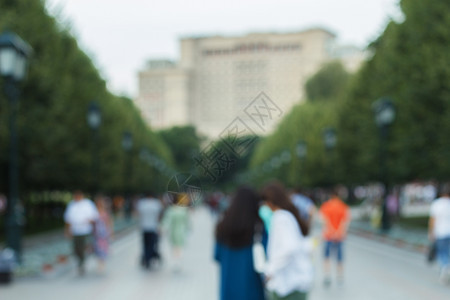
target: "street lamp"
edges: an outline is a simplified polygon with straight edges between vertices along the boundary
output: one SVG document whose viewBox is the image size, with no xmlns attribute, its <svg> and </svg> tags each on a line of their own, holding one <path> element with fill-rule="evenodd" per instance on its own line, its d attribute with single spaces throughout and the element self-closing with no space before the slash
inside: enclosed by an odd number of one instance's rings
<svg viewBox="0 0 450 300">
<path fill-rule="evenodd" d="M 130 152 L 133 146 L 133 142 L 132 133 L 128 131 L 123 132 L 122 145 L 123 149 L 127 152 Z"/>
<path fill-rule="evenodd" d="M 323 132 L 323 138 L 326 150 L 332 150 L 335 148 L 337 141 L 336 131 L 334 128 L 328 127 L 329 128 L 325 128 Z"/>
<path fill-rule="evenodd" d="M 101 123 L 101 111 L 100 107 L 97 102 L 93 101 L 89 104 L 87 115 L 87 122 L 92 131 L 93 138 L 92 161 L 92 179 L 93 177 L 92 183 L 93 185 L 92 190 L 93 194 L 97 192 L 98 186 L 100 164 L 99 149 L 99 136 L 98 134 Z"/>
<path fill-rule="evenodd" d="M 280 157 L 283 163 L 289 163 L 291 160 L 292 159 L 291 154 L 289 151 L 290 150 L 285 150 L 281 153 Z"/>
<path fill-rule="evenodd" d="M 388 98 L 384 97 L 375 101 L 372 105 L 375 117 L 375 122 L 380 131 L 380 179 L 384 186 L 384 190 L 382 202 L 382 218 L 381 227 L 382 231 L 388 231 L 390 228 L 390 222 L 387 210 L 387 204 L 386 199 L 389 191 L 388 186 L 389 185 L 388 174 L 386 165 L 387 151 L 387 146 L 388 134 L 389 126 L 394 122 L 396 115 L 396 111 L 393 102 Z"/>
<path fill-rule="evenodd" d="M 296 150 L 297 157 L 303 160 L 306 158 L 307 152 L 307 145 L 305 141 L 301 140 L 297 143 Z"/>
<path fill-rule="evenodd" d="M 334 161 L 332 157 L 332 152 L 335 148 L 337 143 L 337 138 L 336 131 L 333 127 L 328 127 L 323 130 L 323 139 L 328 158 L 329 161 L 328 166 L 329 170 L 328 174 L 329 178 L 329 183 L 332 184 L 334 180 L 334 170 L 333 163 Z"/>
<path fill-rule="evenodd" d="M 299 140 L 296 146 L 296 154 L 297 156 L 300 160 L 300 169 L 304 168 L 305 166 L 305 160 L 307 153 L 307 145 L 305 141 L 301 140 Z M 302 179 L 302 175 L 300 175 L 300 177 L 299 182 L 300 182 L 304 183 Z M 306 174 L 304 171 L 301 173 Z"/>
<path fill-rule="evenodd" d="M 142 147 L 139 154 L 140 159 L 150 164 L 149 159 L 150 154 L 148 149 L 146 147 Z"/>
<path fill-rule="evenodd" d="M 22 212 L 18 201 L 19 190 L 18 185 L 18 140 L 16 120 L 18 105 L 19 91 L 17 84 L 23 80 L 26 74 L 27 60 L 32 51 L 31 47 L 18 36 L 11 32 L 6 32 L 0 35 L 0 75 L 3 77 L 5 85 L 5 92 L 9 101 L 9 122 L 10 138 L 9 161 L 9 193 L 7 209 L 6 227 L 7 237 L 6 243 L 8 247 L 12 248 L 20 262 L 21 256 L 21 224 L 22 226 L 21 215 Z"/>
<path fill-rule="evenodd" d="M 127 157 L 125 161 L 124 176 L 124 193 L 126 208 L 125 214 L 127 219 L 129 220 L 131 216 L 132 207 L 131 206 L 131 201 L 129 193 L 131 176 L 132 170 L 132 158 L 131 151 L 133 146 L 133 142 L 132 133 L 128 131 L 124 131 L 122 139 L 122 146 L 126 153 Z"/>
</svg>

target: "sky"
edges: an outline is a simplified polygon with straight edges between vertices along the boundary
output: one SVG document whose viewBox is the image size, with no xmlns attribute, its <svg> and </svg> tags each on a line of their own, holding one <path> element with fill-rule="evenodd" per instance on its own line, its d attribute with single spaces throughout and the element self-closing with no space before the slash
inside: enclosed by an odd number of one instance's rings
<svg viewBox="0 0 450 300">
<path fill-rule="evenodd" d="M 389 20 L 401 17 L 398 0 L 188 0 L 47 0 L 48 10 L 65 26 L 70 26 L 72 34 L 76 37 L 81 47 L 92 59 L 102 75 L 108 81 L 108 87 L 112 92 L 134 98 L 137 94 L 137 74 L 148 59 L 158 59 L 163 58 L 178 59 L 178 39 L 183 36 L 212 35 L 239 35 L 251 32 L 286 32 L 299 31 L 317 26 L 328 29 L 335 33 L 340 43 L 356 45 L 362 48 L 382 33 Z"/>
</svg>

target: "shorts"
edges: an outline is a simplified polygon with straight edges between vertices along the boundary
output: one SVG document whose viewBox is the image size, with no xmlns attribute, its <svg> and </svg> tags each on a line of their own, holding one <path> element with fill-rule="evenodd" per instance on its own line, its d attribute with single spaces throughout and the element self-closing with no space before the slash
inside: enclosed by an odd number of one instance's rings
<svg viewBox="0 0 450 300">
<path fill-rule="evenodd" d="M 341 241 L 325 241 L 325 245 L 324 254 L 325 258 L 331 258 L 329 257 L 333 254 L 336 255 L 338 263 L 343 261 L 343 254 L 342 247 L 343 242 Z"/>
</svg>

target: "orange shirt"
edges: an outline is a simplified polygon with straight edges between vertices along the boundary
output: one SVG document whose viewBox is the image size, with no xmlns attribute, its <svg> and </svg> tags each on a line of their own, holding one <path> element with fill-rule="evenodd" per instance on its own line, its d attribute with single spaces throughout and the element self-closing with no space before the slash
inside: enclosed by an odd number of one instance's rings
<svg viewBox="0 0 450 300">
<path fill-rule="evenodd" d="M 343 225 L 349 220 L 350 216 L 349 208 L 343 201 L 336 197 L 337 198 L 332 198 L 324 203 L 320 208 L 320 212 L 323 217 L 325 221 L 323 236 L 325 240 L 335 240 L 339 241 L 345 238 L 346 230 L 346 226 Z"/>
</svg>

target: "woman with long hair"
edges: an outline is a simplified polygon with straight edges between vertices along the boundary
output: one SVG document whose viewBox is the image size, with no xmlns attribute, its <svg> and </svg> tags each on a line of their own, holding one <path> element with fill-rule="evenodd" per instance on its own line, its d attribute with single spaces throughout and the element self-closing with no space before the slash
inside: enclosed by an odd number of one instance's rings
<svg viewBox="0 0 450 300">
<path fill-rule="evenodd" d="M 220 300 L 264 300 L 264 291 L 261 276 L 254 270 L 252 248 L 255 235 L 264 235 L 264 226 L 258 214 L 260 197 L 255 191 L 248 187 L 240 187 L 232 198 L 230 205 L 222 218 L 217 225 L 215 234 L 216 240 L 215 252 L 214 256 L 216 261 L 220 264 Z"/>
<path fill-rule="evenodd" d="M 273 300 L 283 299 L 296 300 L 302 300 L 306 299 L 313 280 L 313 274 L 312 263 L 306 239 L 309 229 L 307 224 L 300 216 L 298 211 L 287 195 L 282 184 L 277 182 L 271 182 L 264 187 L 262 191 L 262 198 L 273 212 L 269 234 L 268 249 L 268 258 L 265 272 L 267 283 L 267 287 L 271 294 Z"/>
</svg>

